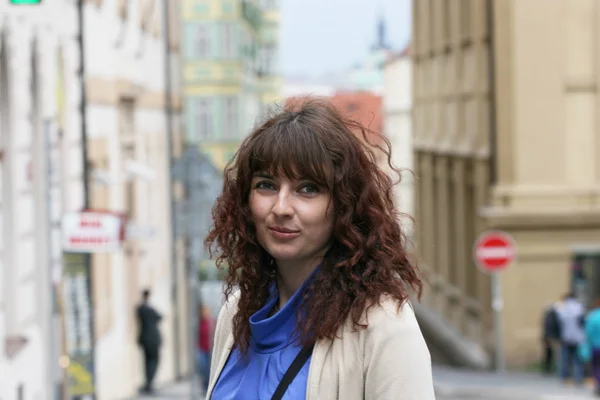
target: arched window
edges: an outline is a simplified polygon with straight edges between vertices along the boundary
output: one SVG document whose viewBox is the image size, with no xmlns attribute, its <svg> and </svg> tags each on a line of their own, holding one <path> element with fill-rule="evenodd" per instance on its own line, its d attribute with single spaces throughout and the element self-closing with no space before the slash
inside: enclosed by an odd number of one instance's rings
<svg viewBox="0 0 600 400">
<path fill-rule="evenodd" d="M 196 46 L 196 56 L 199 58 L 208 58 L 210 55 L 210 40 L 209 33 L 207 28 L 203 26 L 198 26 L 196 33 L 195 48 Z"/>
<path fill-rule="evenodd" d="M 213 120 L 212 99 L 206 98 L 201 98 L 196 100 L 196 122 L 198 131 L 197 136 L 200 140 L 205 139 L 211 138 L 213 134 L 214 127 Z"/>
<path fill-rule="evenodd" d="M 118 9 L 120 18 L 122 19 L 125 20 L 128 18 L 128 11 L 129 1 L 127 0 L 119 0 Z"/>
<path fill-rule="evenodd" d="M 234 96 L 225 98 L 225 118 L 224 123 L 225 129 L 224 136 L 229 139 L 234 139 L 239 137 L 239 109 L 238 98 Z"/>
</svg>

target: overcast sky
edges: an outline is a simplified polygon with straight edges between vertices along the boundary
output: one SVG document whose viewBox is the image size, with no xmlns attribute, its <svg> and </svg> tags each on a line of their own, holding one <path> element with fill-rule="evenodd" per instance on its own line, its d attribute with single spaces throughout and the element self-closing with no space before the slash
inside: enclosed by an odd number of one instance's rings
<svg viewBox="0 0 600 400">
<path fill-rule="evenodd" d="M 344 70 L 363 59 L 376 39 L 376 28 L 379 15 L 383 12 L 387 23 L 388 42 L 397 50 L 401 50 L 408 42 L 411 34 L 411 0 L 281 0 L 281 66 L 284 76 L 312 76 Z"/>
</svg>

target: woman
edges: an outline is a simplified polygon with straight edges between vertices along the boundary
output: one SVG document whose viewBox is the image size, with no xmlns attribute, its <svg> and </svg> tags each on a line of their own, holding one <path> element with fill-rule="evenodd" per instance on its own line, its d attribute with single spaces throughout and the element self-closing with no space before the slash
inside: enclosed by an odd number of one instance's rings
<svg viewBox="0 0 600 400">
<path fill-rule="evenodd" d="M 228 268 L 225 293 L 227 300 L 218 317 L 207 400 L 237 399 L 381 400 L 385 399 L 426 400 L 434 399 L 429 353 L 408 300 L 409 292 L 413 290 L 420 295 L 421 283 L 414 266 L 408 261 L 405 241 L 392 195 L 392 181 L 376 164 L 376 152 L 368 142 L 375 136 L 386 146 L 380 148 L 390 161 L 389 143 L 386 139 L 345 118 L 326 101 L 308 100 L 280 112 L 255 129 L 245 140 L 225 171 L 223 191 L 213 210 L 214 225 L 207 238 L 209 248 L 218 254 L 217 263 Z"/>
<path fill-rule="evenodd" d="M 593 305 L 593 309 L 589 312 L 585 318 L 584 325 L 586 341 L 581 347 L 586 347 L 590 350 L 583 352 L 581 348 L 579 353 L 590 353 L 583 356 L 585 362 L 591 361 L 592 371 L 595 381 L 596 393 L 600 398 L 600 299 L 597 299 Z"/>
</svg>

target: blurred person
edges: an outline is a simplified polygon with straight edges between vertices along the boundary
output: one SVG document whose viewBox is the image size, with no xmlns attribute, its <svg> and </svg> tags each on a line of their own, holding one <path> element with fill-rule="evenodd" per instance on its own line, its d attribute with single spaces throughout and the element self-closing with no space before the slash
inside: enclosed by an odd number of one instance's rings
<svg viewBox="0 0 600 400">
<path fill-rule="evenodd" d="M 586 316 L 584 324 L 584 329 L 586 336 L 587 345 L 589 346 L 592 372 L 595 382 L 596 393 L 600 398 L 600 299 L 596 299 L 591 310 Z"/>
<path fill-rule="evenodd" d="M 200 317 L 198 327 L 197 350 L 197 364 L 198 372 L 202 380 L 203 386 L 205 393 L 208 387 L 211 359 L 212 345 L 214 330 L 214 321 L 210 309 L 204 304 L 200 309 Z"/>
<path fill-rule="evenodd" d="M 585 339 L 585 333 L 583 327 L 583 322 L 585 314 L 585 310 L 580 301 L 576 299 L 573 293 L 569 293 L 564 297 L 563 301 L 557 308 L 557 313 L 560 326 L 560 347 L 559 370 L 560 376 L 565 383 L 571 376 L 575 384 L 583 384 L 584 376 L 584 363 L 579 356 L 578 351 L 578 347 Z"/>
<path fill-rule="evenodd" d="M 322 400 L 345 399 L 434 399 L 430 355 L 408 298 L 411 290 L 420 295 L 422 284 L 416 268 L 408 260 L 405 237 L 393 199 L 393 181 L 376 163 L 377 150 L 383 151 L 389 164 L 389 143 L 387 139 L 344 117 L 327 100 L 312 99 L 288 105 L 254 130 L 245 140 L 225 171 L 223 191 L 213 209 L 214 225 L 206 240 L 211 253 L 218 252 L 217 265 L 227 268 L 225 294 L 227 299 L 218 316 L 207 399 L 294 399 Z M 370 138 L 380 140 L 382 145 L 376 149 L 369 145 Z"/>
<path fill-rule="evenodd" d="M 162 317 L 149 303 L 150 291 L 145 289 L 142 293 L 142 303 L 137 307 L 136 312 L 139 328 L 139 332 L 138 343 L 142 350 L 144 360 L 145 384 L 140 390 L 145 393 L 153 393 L 153 382 L 159 363 L 159 356 L 161 341 L 161 337 L 158 325 Z"/>
<path fill-rule="evenodd" d="M 542 371 L 546 374 L 550 374 L 555 370 L 556 360 L 555 354 L 557 346 L 560 342 L 560 323 L 557 310 L 561 303 L 560 302 L 556 302 L 549 307 L 548 307 L 544 313 L 542 330 L 543 334 L 542 338 L 543 346 L 543 350 Z"/>
</svg>

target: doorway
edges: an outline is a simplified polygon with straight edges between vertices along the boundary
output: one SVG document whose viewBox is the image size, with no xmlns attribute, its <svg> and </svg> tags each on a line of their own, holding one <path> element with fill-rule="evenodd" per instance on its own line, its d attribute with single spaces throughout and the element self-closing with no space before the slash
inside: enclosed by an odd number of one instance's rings
<svg viewBox="0 0 600 400">
<path fill-rule="evenodd" d="M 572 247 L 571 270 L 571 290 L 579 301 L 583 303 L 586 309 L 590 309 L 595 301 L 600 299 L 600 243 L 588 245 L 579 245 Z"/>
</svg>

